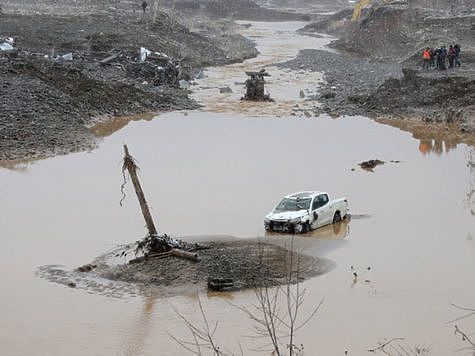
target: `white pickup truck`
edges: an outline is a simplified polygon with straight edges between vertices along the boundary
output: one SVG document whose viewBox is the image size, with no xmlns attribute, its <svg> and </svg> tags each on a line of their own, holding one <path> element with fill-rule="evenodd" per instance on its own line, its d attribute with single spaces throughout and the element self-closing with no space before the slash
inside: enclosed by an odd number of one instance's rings
<svg viewBox="0 0 475 356">
<path fill-rule="evenodd" d="M 278 231 L 296 233 L 304 233 L 321 227 L 330 224 L 338 222 L 345 218 L 348 212 L 348 202 L 346 198 L 330 200 L 327 193 L 315 191 L 306 191 L 292 194 L 284 197 L 274 210 L 265 217 L 264 223 L 266 231 Z"/>
</svg>

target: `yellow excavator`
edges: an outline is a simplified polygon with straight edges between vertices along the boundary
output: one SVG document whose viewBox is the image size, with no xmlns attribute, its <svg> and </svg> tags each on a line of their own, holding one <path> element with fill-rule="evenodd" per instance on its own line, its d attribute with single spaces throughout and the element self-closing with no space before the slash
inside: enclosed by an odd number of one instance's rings
<svg viewBox="0 0 475 356">
<path fill-rule="evenodd" d="M 357 21 L 361 16 L 362 10 L 370 5 L 374 2 L 376 2 L 373 0 L 359 0 L 357 4 L 356 4 L 354 8 L 352 17 L 352 21 Z M 383 3 L 386 3 L 390 0 L 384 0 Z"/>
</svg>

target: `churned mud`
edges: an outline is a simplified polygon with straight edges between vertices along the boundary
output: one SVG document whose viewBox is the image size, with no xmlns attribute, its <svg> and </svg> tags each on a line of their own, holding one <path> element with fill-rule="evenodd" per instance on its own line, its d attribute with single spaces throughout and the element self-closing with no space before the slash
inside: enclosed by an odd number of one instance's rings
<svg viewBox="0 0 475 356">
<path fill-rule="evenodd" d="M 36 273 L 42 278 L 74 288 L 84 289 L 91 292 L 115 296 L 126 294 L 135 294 L 137 289 L 146 294 L 148 289 L 160 290 L 160 293 L 168 296 L 206 290 L 208 279 L 222 279 L 231 280 L 233 285 L 226 290 L 236 290 L 284 284 L 290 279 L 293 284 L 325 272 L 329 266 L 327 261 L 292 251 L 279 245 L 247 239 L 241 240 L 206 242 L 199 242 L 204 248 L 196 252 L 199 260 L 196 262 L 171 256 L 166 258 L 155 258 L 151 257 L 136 263 L 127 263 L 134 257 L 132 252 L 127 256 L 123 256 L 124 247 L 119 247 L 88 264 L 75 269 L 54 265 L 40 267 Z"/>
</svg>

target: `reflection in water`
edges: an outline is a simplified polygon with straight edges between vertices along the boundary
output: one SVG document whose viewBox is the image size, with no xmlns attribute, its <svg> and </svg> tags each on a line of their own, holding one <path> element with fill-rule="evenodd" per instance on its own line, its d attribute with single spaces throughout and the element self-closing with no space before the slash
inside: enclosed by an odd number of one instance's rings
<svg viewBox="0 0 475 356">
<path fill-rule="evenodd" d="M 350 230 L 349 223 L 350 222 L 346 219 L 339 223 L 327 225 L 317 229 L 304 234 L 300 234 L 299 237 L 310 237 L 319 239 L 324 240 L 342 240 L 349 236 Z M 266 231 L 265 236 L 270 238 L 275 237 L 281 237 L 287 235 L 280 233 L 276 232 L 272 232 Z"/>
<path fill-rule="evenodd" d="M 30 166 L 36 162 L 36 159 L 31 159 L 9 160 L 0 160 L 0 168 L 4 168 L 13 171 L 21 173 L 26 172 Z"/>
<path fill-rule="evenodd" d="M 420 140 L 419 147 L 419 151 L 424 155 L 432 153 L 439 155 L 443 153 L 448 153 L 453 150 L 457 148 L 457 142 L 454 140 L 445 140 L 441 138 L 425 138 Z"/>
<path fill-rule="evenodd" d="M 145 304 L 141 314 L 134 325 L 129 329 L 131 332 L 128 334 L 129 336 L 124 346 L 125 348 L 123 354 L 129 356 L 144 354 L 144 349 L 145 342 L 150 333 L 151 328 L 153 311 L 157 297 L 157 296 L 150 295 L 144 298 Z"/>
<path fill-rule="evenodd" d="M 100 122 L 91 127 L 90 130 L 92 133 L 98 137 L 106 137 L 111 135 L 115 132 L 126 126 L 129 122 L 134 121 L 138 121 L 142 120 L 149 121 L 153 119 L 156 114 L 150 113 L 146 113 L 144 114 L 140 114 L 129 116 L 115 117 L 102 122 Z"/>
<path fill-rule="evenodd" d="M 425 155 L 432 153 L 434 153 L 439 156 L 443 153 L 448 153 L 456 149 L 457 145 L 461 143 L 466 143 L 471 145 L 475 145 L 475 139 L 474 135 L 461 132 L 457 125 L 451 124 L 439 125 L 441 124 L 432 124 L 418 120 L 406 119 L 394 119 L 380 118 L 375 121 L 401 129 L 400 130 L 407 132 L 410 132 L 414 138 L 419 140 L 419 151 Z"/>
</svg>

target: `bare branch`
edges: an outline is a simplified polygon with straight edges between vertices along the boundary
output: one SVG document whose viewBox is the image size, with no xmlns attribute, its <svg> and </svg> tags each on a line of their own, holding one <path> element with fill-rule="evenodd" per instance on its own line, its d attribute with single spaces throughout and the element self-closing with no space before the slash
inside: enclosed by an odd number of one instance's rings
<svg viewBox="0 0 475 356">
<path fill-rule="evenodd" d="M 405 339 L 403 338 L 394 338 L 382 344 L 377 347 L 370 349 L 366 350 L 369 352 L 373 352 L 374 353 L 378 351 L 382 351 L 386 353 L 385 348 L 385 347 L 389 345 L 393 342 L 396 341 L 400 341 Z"/>
<path fill-rule="evenodd" d="M 462 340 L 468 342 L 475 351 L 475 344 L 464 332 L 459 329 L 457 325 L 455 325 L 455 334 L 460 334 L 462 336 Z"/>
</svg>

